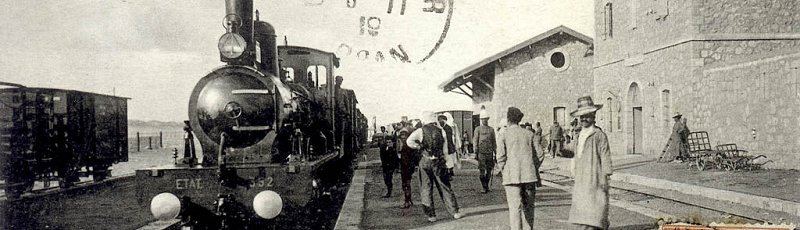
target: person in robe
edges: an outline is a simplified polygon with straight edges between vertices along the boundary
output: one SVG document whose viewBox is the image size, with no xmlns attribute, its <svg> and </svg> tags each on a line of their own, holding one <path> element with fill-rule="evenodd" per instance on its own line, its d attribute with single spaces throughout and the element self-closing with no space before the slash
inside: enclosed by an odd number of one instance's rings
<svg viewBox="0 0 800 230">
<path fill-rule="evenodd" d="M 682 114 L 676 113 L 673 117 L 675 123 L 672 132 L 662 153 L 657 162 L 663 163 L 672 162 L 677 160 L 681 160 L 688 156 L 688 137 L 689 131 L 686 125 L 682 120 Z"/>
<path fill-rule="evenodd" d="M 585 96 L 578 99 L 578 107 L 570 115 L 579 118 L 581 130 L 575 140 L 564 149 L 575 153 L 572 164 L 574 183 L 572 194 L 572 205 L 570 209 L 568 221 L 576 225 L 581 229 L 608 229 L 609 225 L 609 178 L 612 173 L 612 166 L 611 155 L 607 136 L 599 127 L 595 126 L 595 119 L 596 111 L 600 109 L 603 105 L 595 105 L 590 96 Z"/>
</svg>

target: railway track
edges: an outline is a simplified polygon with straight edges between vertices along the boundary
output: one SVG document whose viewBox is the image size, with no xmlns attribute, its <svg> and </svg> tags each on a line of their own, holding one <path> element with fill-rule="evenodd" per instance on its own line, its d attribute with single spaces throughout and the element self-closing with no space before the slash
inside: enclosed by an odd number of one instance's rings
<svg viewBox="0 0 800 230">
<path fill-rule="evenodd" d="M 147 210 L 139 205 L 135 195 L 135 181 L 133 175 L 124 175 L 110 178 L 101 182 L 87 182 L 65 189 L 52 188 L 24 194 L 18 199 L 0 199 L 0 225 L 8 229 L 134 229 L 152 221 L 152 217 Z"/>
<path fill-rule="evenodd" d="M 120 176 L 110 177 L 102 181 L 97 182 L 90 180 L 82 181 L 74 183 L 71 187 L 67 188 L 61 188 L 57 185 L 51 187 L 47 187 L 37 188 L 23 194 L 19 198 L 9 199 L 6 195 L 2 190 L 5 185 L 0 183 L 0 202 L 13 201 L 19 200 L 30 199 L 38 197 L 79 190 L 90 188 L 94 186 L 101 185 L 105 183 L 115 183 L 119 181 L 132 180 L 134 175 L 132 174 L 126 174 Z"/>
</svg>

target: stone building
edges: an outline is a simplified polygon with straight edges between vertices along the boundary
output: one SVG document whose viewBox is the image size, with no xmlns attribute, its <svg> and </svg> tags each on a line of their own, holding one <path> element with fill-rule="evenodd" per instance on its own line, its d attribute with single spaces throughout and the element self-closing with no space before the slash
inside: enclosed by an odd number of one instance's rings
<svg viewBox="0 0 800 230">
<path fill-rule="evenodd" d="M 766 154 L 773 162 L 764 167 L 800 169 L 800 138 L 793 132 L 800 129 L 800 89 L 798 85 L 800 59 L 800 1 L 767 0 L 761 1 L 719 0 L 652 0 L 648 1 L 616 0 L 595 0 L 595 10 L 594 99 L 606 105 L 599 113 L 599 124 L 609 135 L 613 154 L 661 154 L 673 125 L 672 115 L 677 112 L 682 113 L 691 131 L 708 131 L 712 145 L 734 143 L 754 154 Z"/>
<path fill-rule="evenodd" d="M 505 117 L 507 107 L 512 106 L 519 108 L 525 115 L 522 122 L 541 122 L 542 128 L 548 130 L 554 120 L 562 124 L 570 123 L 569 112 L 574 109 L 578 96 L 592 94 L 592 76 L 591 72 L 593 51 L 591 38 L 566 27 L 559 26 L 465 68 L 455 73 L 453 77 L 439 86 L 445 92 L 455 92 L 469 96 L 473 99 L 474 124 L 478 124 L 477 115 L 481 107 L 485 107 L 491 118 L 490 126 L 498 127 L 501 119 Z"/>
</svg>

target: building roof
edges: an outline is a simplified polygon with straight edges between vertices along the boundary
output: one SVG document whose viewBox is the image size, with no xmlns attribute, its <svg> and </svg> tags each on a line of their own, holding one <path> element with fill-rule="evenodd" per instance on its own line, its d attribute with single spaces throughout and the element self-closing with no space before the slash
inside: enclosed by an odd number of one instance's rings
<svg viewBox="0 0 800 230">
<path fill-rule="evenodd" d="M 466 80 L 470 77 L 470 73 L 496 61 L 501 58 L 502 58 L 519 50 L 527 47 L 546 38 L 550 37 L 557 34 L 566 33 L 588 44 L 593 44 L 593 39 L 588 36 L 571 29 L 565 26 L 561 25 L 556 27 L 518 44 L 482 60 L 463 69 L 457 72 L 449 79 L 438 86 L 445 92 L 447 92 L 467 82 Z"/>
</svg>

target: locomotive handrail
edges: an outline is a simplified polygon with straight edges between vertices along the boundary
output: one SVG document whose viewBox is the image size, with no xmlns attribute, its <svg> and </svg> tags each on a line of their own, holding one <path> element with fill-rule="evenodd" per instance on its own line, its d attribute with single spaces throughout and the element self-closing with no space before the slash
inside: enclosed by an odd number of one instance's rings
<svg viewBox="0 0 800 230">
<path fill-rule="evenodd" d="M 0 81 L 0 85 L 10 86 L 12 87 L 23 88 L 27 88 L 26 86 L 19 84 L 7 82 L 4 82 Z"/>
</svg>

